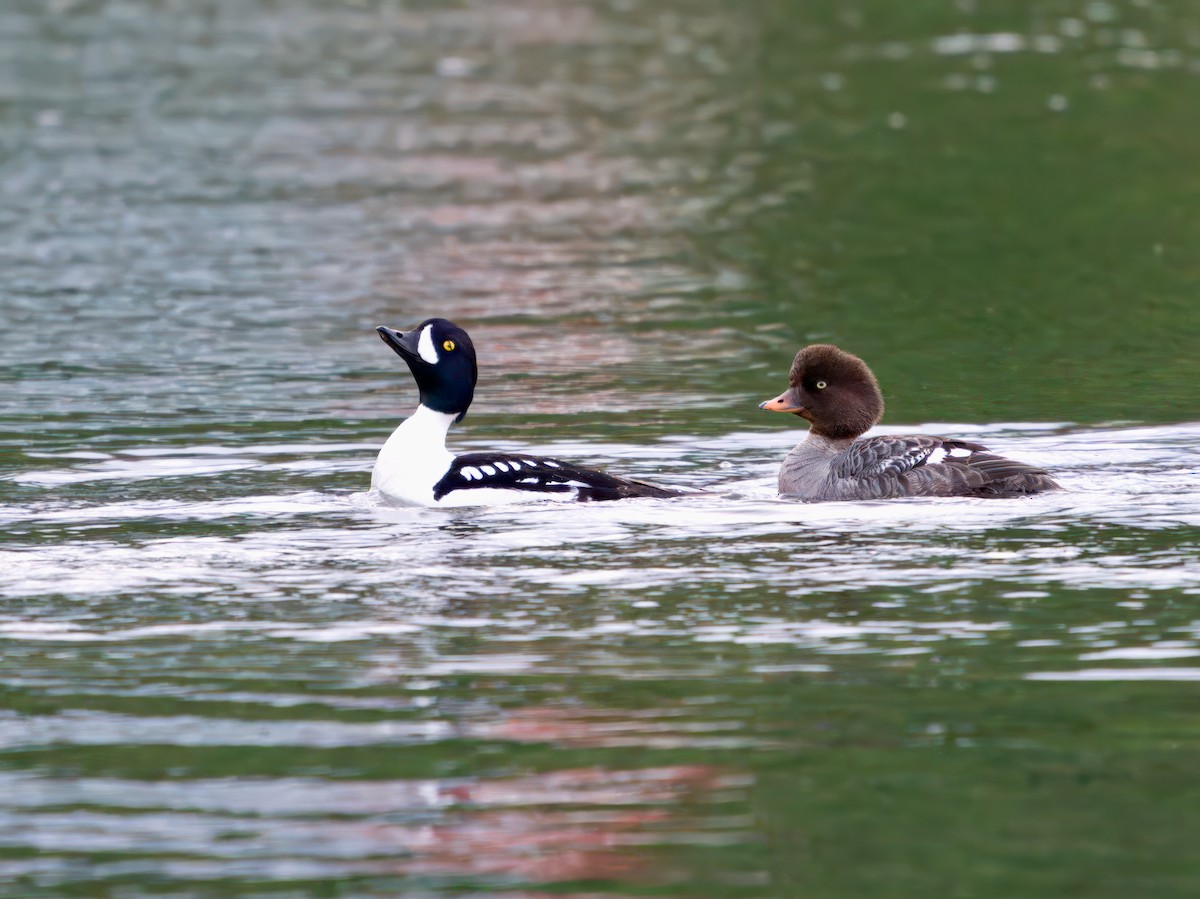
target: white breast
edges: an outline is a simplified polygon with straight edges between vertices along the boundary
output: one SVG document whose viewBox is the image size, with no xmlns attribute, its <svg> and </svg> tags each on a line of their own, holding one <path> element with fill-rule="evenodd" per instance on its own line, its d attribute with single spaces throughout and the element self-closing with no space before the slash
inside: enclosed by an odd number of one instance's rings
<svg viewBox="0 0 1200 899">
<path fill-rule="evenodd" d="M 439 505 L 434 501 L 433 488 L 449 469 L 454 456 L 445 446 L 446 434 L 454 419 L 454 415 L 432 411 L 422 404 L 413 415 L 400 424 L 389 438 L 379 453 L 372 474 L 371 489 L 378 490 L 392 500 L 413 505 L 428 506 Z"/>
</svg>

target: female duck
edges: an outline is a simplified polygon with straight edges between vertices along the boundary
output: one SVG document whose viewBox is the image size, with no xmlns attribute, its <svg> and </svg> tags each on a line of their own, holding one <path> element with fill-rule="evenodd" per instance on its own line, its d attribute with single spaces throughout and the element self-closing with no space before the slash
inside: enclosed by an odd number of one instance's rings
<svg viewBox="0 0 1200 899">
<path fill-rule="evenodd" d="M 985 447 L 968 441 L 930 436 L 884 436 L 862 439 L 861 435 L 881 420 L 884 408 L 883 397 L 873 373 L 861 359 L 831 345 L 811 345 L 798 352 L 791 369 L 789 390 L 759 406 L 766 411 L 792 413 L 811 422 L 808 437 L 793 449 L 784 460 L 779 475 L 779 493 L 810 501 L 869 500 L 916 496 L 1010 497 L 1062 489 L 1040 468 L 988 453 Z"/>
</svg>

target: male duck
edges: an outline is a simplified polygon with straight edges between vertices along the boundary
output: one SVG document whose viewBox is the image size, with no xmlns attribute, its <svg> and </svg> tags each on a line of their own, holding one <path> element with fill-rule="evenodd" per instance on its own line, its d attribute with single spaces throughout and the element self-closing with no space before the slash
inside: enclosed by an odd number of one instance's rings
<svg viewBox="0 0 1200 899">
<path fill-rule="evenodd" d="M 476 352 L 468 333 L 448 320 L 433 317 L 407 333 L 380 326 L 376 332 L 406 362 L 419 388 L 420 403 L 415 413 L 396 428 L 379 453 L 372 475 L 372 487 L 394 501 L 417 506 L 493 505 L 536 500 L 610 500 L 639 497 L 673 497 L 683 492 L 613 475 L 558 460 L 518 453 L 478 452 L 455 456 L 446 448 L 445 439 L 451 424 L 462 420 L 470 406 L 477 380 Z"/>
</svg>

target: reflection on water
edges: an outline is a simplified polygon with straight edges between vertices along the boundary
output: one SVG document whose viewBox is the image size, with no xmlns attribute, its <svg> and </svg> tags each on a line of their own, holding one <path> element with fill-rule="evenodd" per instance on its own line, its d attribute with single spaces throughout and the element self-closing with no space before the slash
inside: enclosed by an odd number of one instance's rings
<svg viewBox="0 0 1200 899">
<path fill-rule="evenodd" d="M 659 347 L 665 361 L 729 346 L 732 330 L 713 323 L 706 337 L 670 334 L 710 281 L 682 261 L 689 251 L 679 225 L 747 186 L 749 165 L 723 157 L 740 103 L 723 71 L 745 37 L 740 18 L 719 10 L 628 18 L 588 5 L 534 3 L 403 11 L 392 7 L 346 10 L 239 11 L 219 5 L 190 14 L 135 4 L 125 13 L 73 5 L 63 27 L 39 7 L 0 12 L 1 32 L 25 37 L 0 43 L 7 64 L 23 75 L 19 115 L 0 134 L 26 151 L 7 165 L 12 209 L 23 225 L 0 251 L 6 270 L 6 304 L 26 338 L 0 349 L 14 377 L 14 406 L 104 434 L 114 415 L 228 424 L 228 416 L 296 418 L 298 398 L 305 415 L 380 418 L 395 409 L 393 368 L 368 331 L 382 321 L 404 326 L 438 313 L 469 323 L 501 318 L 487 336 L 482 402 L 493 408 L 552 413 L 646 408 L 626 386 L 650 360 L 642 347 Z M 569 401 L 560 387 L 541 397 L 504 389 L 486 374 L 488 368 L 572 376 Z M 46 62 L 55 54 L 85 56 L 84 76 Z M 64 321 L 85 333 L 79 353 L 60 345 Z M 373 388 L 387 388 L 386 411 L 369 402 Z"/>
<path fill-rule="evenodd" d="M 984 4 L 568 2 L 290 4 L 23 2 L 0 5 L 0 772 L 0 893 L 27 896 L 547 895 L 1190 897 L 1195 894 L 1194 687 L 1200 655 L 1197 352 L 1194 88 L 1200 70 L 1195 11 L 1146 2 Z M 775 468 L 800 433 L 757 411 L 804 341 L 840 341 L 872 362 L 887 392 L 888 427 L 969 438 L 1052 470 L 1068 490 L 1018 501 L 930 500 L 808 506 L 774 496 Z M 416 400 L 408 374 L 372 331 L 437 315 L 462 321 L 480 349 L 481 389 L 454 445 L 548 453 L 709 492 L 672 501 L 446 511 L 389 508 L 365 492 L 375 449 Z"/>
<path fill-rule="evenodd" d="M 0 839 L 8 846 L 54 853 L 84 846 L 92 853 L 128 853 L 131 861 L 100 864 L 93 875 L 108 880 L 159 871 L 182 881 L 205 880 L 238 871 L 275 881 L 356 876 L 502 877 L 533 882 L 644 879 L 649 862 L 638 847 L 686 840 L 708 845 L 735 838 L 748 821 L 720 813 L 731 804 L 744 802 L 745 782 L 712 768 L 679 766 L 626 771 L 571 769 L 518 778 L 362 782 L 298 778 L 145 782 L 108 778 L 44 780 L 22 775 L 0 775 L 8 809 L 0 819 Z M 676 806 L 683 802 L 716 805 L 715 814 L 703 832 L 683 831 Z M 53 884 L 56 873 L 36 863 L 9 860 L 0 865 L 7 878 L 46 873 Z"/>
</svg>

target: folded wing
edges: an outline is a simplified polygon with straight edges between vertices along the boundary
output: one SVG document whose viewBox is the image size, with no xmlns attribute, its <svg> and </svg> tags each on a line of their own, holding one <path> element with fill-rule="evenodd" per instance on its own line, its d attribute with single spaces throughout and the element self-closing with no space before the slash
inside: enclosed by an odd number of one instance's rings
<svg viewBox="0 0 1200 899">
<path fill-rule="evenodd" d="M 882 436 L 855 441 L 839 459 L 834 471 L 836 476 L 851 478 L 871 478 L 892 475 L 899 475 L 924 465 L 940 463 L 956 451 L 964 451 L 972 453 L 987 451 L 984 446 L 966 441 L 930 436 Z"/>
<path fill-rule="evenodd" d="M 932 436 L 882 436 L 857 441 L 838 459 L 833 468 L 834 477 L 854 480 L 869 486 L 880 496 L 897 495 L 920 496 L 1004 496 L 1058 489 L 1057 485 L 1043 469 L 990 453 L 982 445 L 966 441 Z"/>
<path fill-rule="evenodd" d="M 448 471 L 434 487 L 434 498 L 439 501 L 452 492 L 487 488 L 549 494 L 574 494 L 573 498 L 582 501 L 599 501 L 641 497 L 663 498 L 677 496 L 684 492 L 632 479 L 621 478 L 559 460 L 519 454 L 482 452 L 464 454 L 456 458 Z"/>
</svg>

